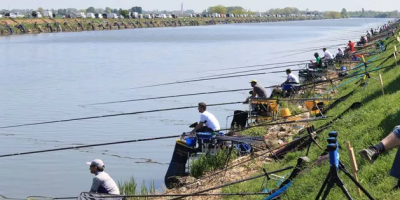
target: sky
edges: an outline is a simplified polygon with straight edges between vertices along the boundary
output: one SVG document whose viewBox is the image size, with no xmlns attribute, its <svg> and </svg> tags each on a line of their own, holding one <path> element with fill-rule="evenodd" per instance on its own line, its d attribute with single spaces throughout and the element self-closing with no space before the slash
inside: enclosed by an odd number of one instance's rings
<svg viewBox="0 0 400 200">
<path fill-rule="evenodd" d="M 140 1 L 126 0 L 46 0 L 0 0 L 0 9 L 36 9 L 40 7 L 47 9 L 70 8 L 85 9 L 91 6 L 98 8 L 103 8 L 107 7 L 128 9 L 134 6 L 140 6 L 145 10 L 180 10 L 181 4 L 182 2 L 185 10 L 189 9 L 200 12 L 211 6 L 217 5 L 232 6 L 240 6 L 250 10 L 264 12 L 272 8 L 296 7 L 302 10 L 310 9 L 308 10 L 329 11 L 341 11 L 342 8 L 346 8 L 349 11 L 357 11 L 363 8 L 366 10 L 387 11 L 400 10 L 400 0 L 324 0 L 244 0 L 246 1 L 240 0 L 144 0 Z"/>
</svg>

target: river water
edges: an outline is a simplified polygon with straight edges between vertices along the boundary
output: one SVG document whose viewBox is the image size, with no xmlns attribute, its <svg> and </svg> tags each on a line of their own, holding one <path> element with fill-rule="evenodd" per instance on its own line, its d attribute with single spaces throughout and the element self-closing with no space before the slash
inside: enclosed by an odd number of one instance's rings
<svg viewBox="0 0 400 200">
<path fill-rule="evenodd" d="M 216 103 L 240 101 L 247 97 L 247 92 L 228 93 L 115 104 L 90 106 L 81 106 L 93 103 L 170 95 L 251 87 L 248 82 L 252 79 L 258 79 L 262 86 L 266 86 L 280 83 L 285 80 L 285 73 L 216 80 L 138 89 L 129 89 L 135 87 L 184 80 L 191 80 L 198 77 L 235 71 L 215 71 L 222 68 L 237 67 L 269 63 L 313 59 L 314 50 L 306 53 L 298 53 L 310 47 L 335 46 L 327 49 L 336 54 L 337 44 L 344 44 L 350 39 L 356 39 L 369 28 L 385 23 L 388 19 L 348 19 L 252 24 L 244 24 L 190 27 L 144 29 L 70 33 L 64 33 L 0 37 L 0 126 L 4 126 L 54 120 L 195 105 L 201 101 L 208 103 Z M 96 158 L 103 159 L 108 173 L 117 181 L 125 181 L 134 176 L 138 183 L 154 181 L 157 188 L 163 189 L 163 179 L 170 160 L 176 138 L 154 141 L 29 155 L 0 158 L 0 194 L 9 197 L 48 196 L 54 197 L 77 196 L 80 192 L 89 190 L 93 176 L 85 163 Z M 79 121 L 4 129 L 0 129 L 0 154 L 6 154 L 70 146 L 173 135 L 177 135 L 189 130 L 188 125 L 200 119 L 197 109 L 182 110 Z M 226 116 L 233 114 L 233 110 L 246 109 L 244 105 L 237 105 L 210 107 L 208 110 L 216 115 L 223 128 L 226 123 Z"/>
</svg>

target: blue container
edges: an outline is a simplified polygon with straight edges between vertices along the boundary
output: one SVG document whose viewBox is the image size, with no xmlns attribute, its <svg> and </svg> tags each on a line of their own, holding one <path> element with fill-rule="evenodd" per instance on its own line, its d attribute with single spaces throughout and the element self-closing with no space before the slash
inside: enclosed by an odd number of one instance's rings
<svg viewBox="0 0 400 200">
<path fill-rule="evenodd" d="M 283 90 L 288 90 L 292 89 L 292 85 L 288 84 L 284 85 L 283 86 Z"/>
<path fill-rule="evenodd" d="M 197 138 L 195 137 L 190 137 L 185 139 L 186 143 L 187 146 L 191 147 L 195 147 L 196 146 Z"/>
<path fill-rule="evenodd" d="M 342 66 L 340 69 L 340 71 L 347 71 L 347 67 L 346 66 Z"/>
</svg>

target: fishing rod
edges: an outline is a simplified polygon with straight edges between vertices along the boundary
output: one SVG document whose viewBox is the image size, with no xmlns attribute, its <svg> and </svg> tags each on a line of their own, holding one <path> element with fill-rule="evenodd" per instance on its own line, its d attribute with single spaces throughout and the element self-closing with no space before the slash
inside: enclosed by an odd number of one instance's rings
<svg viewBox="0 0 400 200">
<path fill-rule="evenodd" d="M 281 172 L 295 168 L 292 166 L 282 169 L 271 172 L 266 172 L 264 168 L 264 174 L 259 175 L 233 182 L 218 186 L 206 189 L 189 194 L 187 195 L 193 195 L 202 193 L 218 189 L 226 187 L 244 182 L 251 180 L 257 179 L 262 177 L 269 176 L 269 175 Z M 180 199 L 185 197 L 185 195 L 182 195 L 180 196 L 169 200 L 175 200 Z"/>
<path fill-rule="evenodd" d="M 239 67 L 225 68 L 214 70 L 209 70 L 212 71 L 220 71 L 234 69 L 248 68 L 259 67 L 265 66 L 276 65 L 287 64 L 292 63 L 296 63 L 308 61 L 310 60 L 301 60 L 299 61 L 294 61 L 286 62 L 274 63 L 270 63 L 264 64 L 254 65 Z"/>
<path fill-rule="evenodd" d="M 6 154 L 0 155 L 0 158 L 9 157 L 19 156 L 31 154 L 35 154 L 51 152 L 69 150 L 78 150 L 78 149 L 94 147 L 105 146 L 121 144 L 132 143 L 148 141 L 160 140 L 165 139 L 167 139 L 179 137 L 182 135 L 172 135 L 170 136 L 159 137 L 142 139 L 131 140 L 121 141 L 105 143 L 92 144 L 88 145 L 81 145 L 69 147 L 59 148 L 42 150 L 25 152 L 18 153 Z"/>
<path fill-rule="evenodd" d="M 247 89 L 237 89 L 229 90 L 217 91 L 209 92 L 195 93 L 187 94 L 175 95 L 167 96 L 155 97 L 147 98 L 135 99 L 116 101 L 106 102 L 90 104 L 85 105 L 83 106 L 101 105 L 118 103 L 122 103 L 140 101 L 153 100 L 169 98 L 182 97 L 190 96 L 205 95 L 210 94 L 225 93 L 242 91 L 251 90 L 251 88 Z M 331 81 L 337 79 L 328 79 L 328 80 L 313 82 L 301 85 L 300 86 L 300 87 L 303 86 L 319 84 Z M 381 60 L 384 58 L 373 61 L 368 61 L 365 63 L 373 63 Z M 270 86 L 272 87 L 265 87 L 266 89 L 268 88 L 272 88 L 275 86 Z M 357 69 L 353 69 L 351 70 L 355 70 Z M 273 100 L 275 99 L 270 99 Z"/>
<path fill-rule="evenodd" d="M 240 73 L 252 71 L 260 71 L 264 70 L 275 69 L 291 67 L 297 66 L 303 64 L 303 65 L 308 63 L 298 63 L 294 64 L 286 65 L 281 66 L 269 67 L 259 69 L 251 70 L 242 71 L 227 73 L 222 74 L 208 75 L 210 76 L 197 77 L 197 79 L 204 78 L 209 78 L 217 76 L 226 75 L 228 75 Z"/>
<path fill-rule="evenodd" d="M 252 88 L 245 88 L 243 89 L 238 89 L 228 90 L 216 91 L 208 92 L 196 93 L 184 94 L 165 96 L 158 97 L 144 98 L 134 99 L 115 101 L 105 102 L 82 105 L 80 106 L 84 107 L 86 106 L 101 105 L 110 104 L 121 103 L 132 102 L 141 101 L 154 100 L 170 98 L 183 97 L 190 96 L 194 96 L 211 94 L 226 93 L 235 92 L 252 90 Z M 265 89 L 272 88 L 275 86 L 271 86 L 269 87 L 264 87 Z M 278 100 L 278 99 L 274 99 L 271 98 L 267 100 Z M 281 101 L 286 101 L 286 99 L 279 99 Z M 295 100 L 297 99 L 292 98 L 288 100 Z M 303 99 L 299 99 L 297 100 L 302 100 Z M 304 85 L 299 85 L 302 86 Z"/>
<path fill-rule="evenodd" d="M 249 76 L 264 75 L 269 74 L 287 72 L 285 71 L 275 71 L 271 72 L 264 72 L 247 74 L 235 75 L 229 76 L 215 77 L 199 79 L 189 80 L 179 81 L 166 83 L 158 84 L 143 86 L 131 88 L 128 89 L 138 89 L 145 88 L 162 86 L 178 84 L 184 83 L 188 83 L 195 82 L 213 80 L 218 79 L 222 79 L 233 78 Z M 290 56 L 294 54 L 290 54 L 285 56 Z M 291 70 L 294 71 L 300 71 L 298 70 Z M 305 52 L 300 52 L 303 53 Z M 307 50 L 306 52 L 308 52 Z M 280 58 L 279 56 L 278 58 Z"/>
<path fill-rule="evenodd" d="M 250 196 L 265 195 L 269 195 L 272 193 L 266 192 L 254 192 L 252 193 L 248 192 L 244 192 L 242 193 L 213 193 L 193 194 L 158 194 L 138 195 L 112 195 L 108 196 L 104 195 L 95 196 L 92 194 L 88 194 L 87 197 L 91 199 L 98 199 L 96 198 L 103 199 L 107 199 L 124 198 L 128 198 L 126 199 L 133 198 L 145 198 L 166 197 L 179 197 L 184 196 L 182 197 L 202 196 Z M 54 198 L 50 198 L 55 200 L 68 199 L 77 199 L 77 197 L 58 197 Z M 41 197 L 47 199 L 50 197 Z M 33 197 L 28 197 L 28 199 L 31 198 L 33 199 Z"/>
<path fill-rule="evenodd" d="M 242 71 L 228 73 L 222 74 L 218 74 L 209 76 L 201 77 L 199 78 L 208 78 L 221 76 L 226 75 L 230 75 L 243 73 L 257 71 L 262 71 L 272 69 L 283 68 L 292 67 L 296 66 L 299 67 L 299 65 L 304 65 L 309 63 L 300 63 L 296 64 L 283 66 L 274 67 L 258 69 Z"/>
<path fill-rule="evenodd" d="M 0 158 L 7 157 L 11 157 L 24 155 L 33 154 L 52 152 L 58 151 L 71 150 L 75 150 L 85 148 L 104 146 L 123 144 L 130 143 L 159 140 L 166 139 L 174 138 L 182 136 L 182 134 L 178 135 L 174 135 L 161 137 L 150 138 L 140 139 L 130 140 L 111 142 L 105 143 L 101 143 L 85 145 L 81 145 L 69 147 L 58 148 L 42 150 L 25 152 L 17 153 L 6 154 L 0 155 Z M 308 122 L 315 121 L 324 120 L 328 117 L 322 117 L 318 118 L 301 120 L 297 120 L 281 122 L 265 124 L 249 127 L 238 132 L 258 127 L 277 125 L 284 124 L 295 123 Z M 221 129 L 220 131 L 228 130 L 232 130 L 230 129 Z"/>
<path fill-rule="evenodd" d="M 328 45 L 327 47 L 327 45 L 315 47 L 311 47 L 307 48 L 297 49 L 286 51 L 276 52 L 270 54 L 273 54 L 285 53 L 292 52 L 296 52 L 306 50 L 319 50 L 323 48 L 335 47 L 341 45 L 345 45 L 345 43 L 339 43 L 341 44 Z"/>
<path fill-rule="evenodd" d="M 228 76 L 224 77 L 206 78 L 202 79 L 188 80 L 172 82 L 167 83 L 150 85 L 131 88 L 130 88 L 127 90 L 133 89 L 137 89 L 153 87 L 169 85 L 185 83 L 195 82 L 209 80 L 219 79 L 234 78 L 238 77 L 247 76 L 263 75 L 273 73 L 280 73 L 280 71 L 276 71 L 278 72 L 259 73 L 248 74 L 242 75 Z M 269 60 L 277 59 L 294 55 L 301 54 L 308 52 L 309 52 L 308 49 L 307 51 L 295 53 L 296 54 L 291 54 L 280 57 L 274 58 Z M 297 71 L 295 70 L 294 70 L 292 71 Z M 283 72 L 285 72 L 284 70 Z"/>
<path fill-rule="evenodd" d="M 248 195 L 246 196 L 253 195 L 267 195 L 271 193 L 265 192 L 243 193 L 222 193 L 206 194 L 202 194 L 202 193 L 213 190 L 241 183 L 247 181 L 252 180 L 266 176 L 272 175 L 295 168 L 296 167 L 290 166 L 285 168 L 276 170 L 275 171 L 267 172 L 264 168 L 263 170 L 263 174 L 244 179 L 211 188 L 193 193 L 189 194 L 175 194 L 143 195 L 102 195 L 97 197 L 98 198 L 104 199 L 113 198 L 136 198 L 163 197 L 178 197 L 175 199 L 179 199 L 184 197 L 197 196 L 243 196 Z M 67 199 L 75 199 L 78 197 L 59 197 L 55 198 L 51 198 L 56 200 Z M 96 196 L 91 196 L 93 195 L 89 194 L 91 198 L 92 198 L 96 199 Z M 86 193 L 82 193 L 80 194 L 84 194 Z"/>
<path fill-rule="evenodd" d="M 11 128 L 29 126 L 39 125 L 48 124 L 61 123 L 65 122 L 78 121 L 86 120 L 95 119 L 105 118 L 122 116 L 133 115 L 148 113 L 159 112 L 177 110 L 189 109 L 194 108 L 198 108 L 198 106 L 187 106 L 183 107 L 170 108 L 162 109 L 150 110 L 144 111 L 140 111 L 124 113 L 115 114 L 103 115 L 86 117 L 76 118 L 67 119 L 61 120 L 57 120 L 41 122 L 22 124 L 18 125 L 4 126 L 0 127 L 0 129 L 4 129 Z M 218 106 L 225 105 L 242 104 L 243 102 L 244 101 L 240 101 L 238 102 L 221 103 L 206 105 L 209 106 Z"/>
<path fill-rule="evenodd" d="M 222 79 L 235 78 L 240 77 L 251 76 L 260 75 L 264 75 L 268 73 L 264 72 L 263 72 L 261 73 L 245 74 L 241 75 L 237 75 L 221 77 L 208 78 L 198 79 L 191 80 L 179 81 L 166 83 L 158 84 L 143 86 L 138 87 L 130 88 L 127 90 L 136 89 L 147 88 L 161 86 L 172 85 L 176 84 L 187 83 L 203 81 L 211 80 Z M 268 72 L 271 73 L 281 73 L 279 72 Z"/>
</svg>

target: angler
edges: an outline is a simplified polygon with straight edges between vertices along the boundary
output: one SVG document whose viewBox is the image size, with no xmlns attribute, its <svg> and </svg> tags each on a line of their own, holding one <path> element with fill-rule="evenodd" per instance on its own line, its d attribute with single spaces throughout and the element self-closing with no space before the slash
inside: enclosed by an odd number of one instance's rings
<svg viewBox="0 0 400 200">
<path fill-rule="evenodd" d="M 286 71 L 287 77 L 286 81 L 281 84 L 281 89 L 277 88 L 273 89 L 273 91 L 270 97 L 271 98 L 273 98 L 277 96 L 280 96 L 284 98 L 294 95 L 295 91 L 298 89 L 299 83 L 299 79 L 296 75 L 292 73 L 291 69 L 287 69 Z"/>
<path fill-rule="evenodd" d="M 89 168 L 91 173 L 95 175 L 93 179 L 92 185 L 90 191 L 92 193 L 109 194 L 120 195 L 120 192 L 118 186 L 115 182 L 109 175 L 109 174 L 104 171 L 105 167 L 105 166 L 103 161 L 99 159 L 95 159 L 95 160 L 85 163 L 91 166 Z"/>
</svg>

